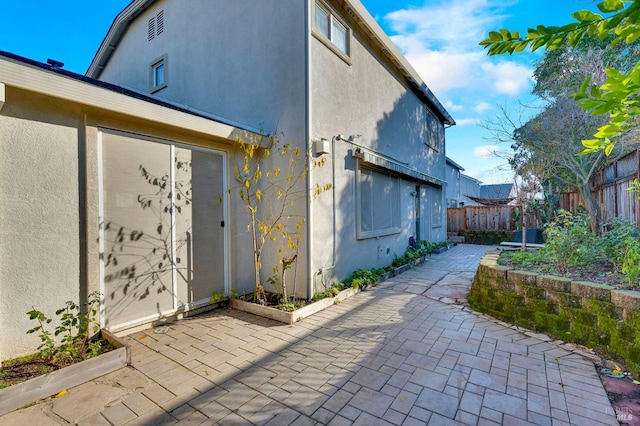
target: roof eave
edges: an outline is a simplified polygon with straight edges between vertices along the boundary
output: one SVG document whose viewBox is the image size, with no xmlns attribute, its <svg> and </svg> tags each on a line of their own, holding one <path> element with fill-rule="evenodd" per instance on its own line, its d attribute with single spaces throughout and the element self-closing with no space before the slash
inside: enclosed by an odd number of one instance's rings
<svg viewBox="0 0 640 426">
<path fill-rule="evenodd" d="M 93 59 L 85 75 L 92 78 L 98 79 L 101 73 L 131 22 L 156 0 L 132 0 L 126 8 L 117 15 L 107 33 Z"/>
<path fill-rule="evenodd" d="M 403 76 L 413 85 L 415 90 L 419 91 L 437 110 L 446 125 L 452 126 L 456 124 L 455 121 L 445 108 L 439 101 L 406 58 L 399 50 L 392 41 L 359 0 L 343 0 L 345 10 L 352 16 L 357 16 L 360 24 L 368 32 L 371 39 L 381 50 L 396 66 Z"/>
</svg>

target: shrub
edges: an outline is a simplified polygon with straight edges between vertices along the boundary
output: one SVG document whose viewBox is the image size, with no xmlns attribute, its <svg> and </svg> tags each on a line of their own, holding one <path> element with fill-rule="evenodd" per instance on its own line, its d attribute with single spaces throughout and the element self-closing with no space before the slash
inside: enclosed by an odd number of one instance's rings
<svg viewBox="0 0 640 426">
<path fill-rule="evenodd" d="M 511 257 L 511 262 L 515 265 L 530 266 L 543 264 L 547 261 L 543 253 L 539 250 L 531 250 L 529 251 L 516 251 L 512 252 Z"/>
<path fill-rule="evenodd" d="M 625 246 L 622 252 L 623 254 L 622 271 L 629 285 L 636 287 L 640 285 L 639 281 L 640 277 L 640 239 L 630 237 L 625 240 Z"/>
<path fill-rule="evenodd" d="M 614 218 L 608 225 L 609 231 L 601 237 L 599 242 L 602 248 L 607 261 L 612 263 L 616 272 L 622 272 L 622 268 L 625 256 L 624 251 L 629 240 L 640 239 L 640 230 L 627 220 L 620 218 Z"/>
<path fill-rule="evenodd" d="M 549 259 L 556 269 L 561 273 L 565 273 L 570 266 L 586 265 L 598 258 L 598 248 L 596 236 L 591 232 L 589 218 L 584 214 L 580 214 L 574 215 L 570 212 L 563 210 L 559 210 L 554 220 L 545 226 L 545 230 L 547 234 L 546 243 L 543 252 Z"/>
<path fill-rule="evenodd" d="M 470 244 L 491 245 L 497 245 L 504 241 L 511 241 L 513 238 L 513 232 L 506 230 L 487 230 L 467 229 L 459 232 L 459 235 L 465 237 L 465 242 Z"/>
</svg>

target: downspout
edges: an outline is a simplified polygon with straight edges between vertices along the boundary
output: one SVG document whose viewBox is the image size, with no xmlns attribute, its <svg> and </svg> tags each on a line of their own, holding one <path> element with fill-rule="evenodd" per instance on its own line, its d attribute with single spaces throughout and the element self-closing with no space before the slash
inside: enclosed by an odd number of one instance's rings
<svg viewBox="0 0 640 426">
<path fill-rule="evenodd" d="M 305 96 L 306 103 L 305 118 L 305 143 L 306 151 L 308 156 L 307 161 L 308 172 L 306 177 L 307 211 L 307 224 L 306 228 L 307 234 L 307 299 L 311 300 L 313 296 L 313 282 L 315 278 L 315 274 L 312 270 L 313 226 L 312 227 L 313 217 L 311 208 L 312 192 L 312 183 L 311 174 L 312 170 L 311 133 L 312 135 L 311 122 L 312 109 L 311 102 L 311 23 L 312 15 L 311 0 L 305 0 L 305 7 L 306 16 L 305 25 Z"/>
</svg>

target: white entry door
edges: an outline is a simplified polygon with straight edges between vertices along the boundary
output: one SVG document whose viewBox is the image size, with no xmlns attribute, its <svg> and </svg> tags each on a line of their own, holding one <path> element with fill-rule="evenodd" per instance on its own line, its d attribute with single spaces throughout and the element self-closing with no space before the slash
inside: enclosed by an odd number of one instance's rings
<svg viewBox="0 0 640 426">
<path fill-rule="evenodd" d="M 180 146 L 169 142 L 146 139 L 135 135 L 102 131 L 99 138 L 101 158 L 101 203 L 100 207 L 102 292 L 104 297 L 103 324 L 105 328 L 115 330 L 151 320 L 180 311 L 206 304 L 213 292 L 226 292 L 226 234 L 224 226 L 225 198 L 225 158 L 223 153 Z"/>
</svg>

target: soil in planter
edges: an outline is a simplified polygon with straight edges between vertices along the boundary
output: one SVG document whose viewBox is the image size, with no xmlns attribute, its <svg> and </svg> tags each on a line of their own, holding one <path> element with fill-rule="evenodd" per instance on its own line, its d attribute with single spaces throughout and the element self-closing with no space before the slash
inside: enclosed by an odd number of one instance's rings
<svg viewBox="0 0 640 426">
<path fill-rule="evenodd" d="M 623 276 L 615 273 L 612 265 L 608 263 L 595 261 L 587 266 L 570 266 L 564 274 L 558 272 L 551 264 L 531 265 L 515 264 L 511 262 L 511 258 L 516 251 L 504 251 L 500 256 L 497 263 L 500 265 L 512 267 L 516 269 L 548 274 L 569 278 L 576 281 L 587 281 L 596 283 L 605 284 L 617 289 L 638 290 L 638 287 L 632 287 L 625 283 Z"/>
<path fill-rule="evenodd" d="M 265 292 L 266 298 L 266 303 L 263 304 L 263 306 L 272 307 L 272 308 L 281 309 L 281 303 L 282 294 L 269 292 Z M 302 307 L 307 305 L 307 301 L 302 299 L 296 299 L 292 302 L 296 308 L 292 309 L 283 309 L 281 310 L 287 311 L 291 311 Z M 254 293 L 243 295 L 238 298 L 244 301 L 258 304 L 254 296 Z"/>
<path fill-rule="evenodd" d="M 35 354 L 23 357 L 12 359 L 2 362 L 0 370 L 0 389 L 8 387 L 34 378 L 85 360 L 108 352 L 115 349 L 109 342 L 103 339 L 98 339 L 99 345 L 99 349 L 90 352 L 88 347 L 81 347 L 73 354 L 67 352 L 59 356 L 55 356 L 50 360 L 43 359 L 39 354 Z"/>
</svg>

